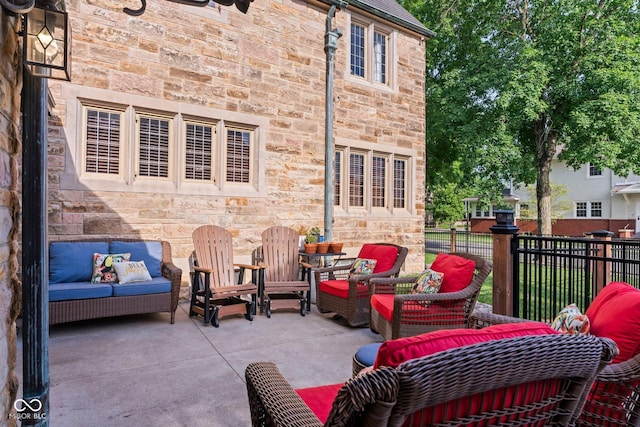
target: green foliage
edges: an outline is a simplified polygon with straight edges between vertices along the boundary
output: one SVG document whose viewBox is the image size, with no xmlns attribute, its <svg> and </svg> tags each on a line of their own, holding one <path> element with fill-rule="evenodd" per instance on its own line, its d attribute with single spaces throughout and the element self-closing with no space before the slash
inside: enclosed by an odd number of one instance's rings
<svg viewBox="0 0 640 427">
<path fill-rule="evenodd" d="M 443 183 L 445 184 L 433 186 L 431 190 L 431 201 L 427 203 L 427 209 L 431 212 L 436 223 L 440 224 L 445 223 L 449 226 L 458 221 L 463 219 L 465 214 L 465 209 L 463 199 L 465 193 L 460 191 L 455 184 L 451 183 Z"/>
<path fill-rule="evenodd" d="M 312 227 L 306 234 L 305 244 L 306 243 L 317 243 L 319 238 L 320 233 L 320 229 L 316 226 L 317 227 Z"/>
<path fill-rule="evenodd" d="M 439 183 L 461 183 L 473 189 L 483 202 L 501 199 L 501 191 L 507 181 L 530 184 L 539 179 L 542 199 L 550 197 L 552 188 L 547 183 L 552 158 L 557 155 L 570 166 L 577 167 L 590 162 L 602 168 L 607 167 L 622 177 L 630 172 L 640 173 L 640 151 L 636 148 L 640 137 L 640 10 L 638 0 L 625 0 L 560 2 L 553 0 L 504 2 L 499 0 L 400 0 L 401 4 L 438 35 L 428 41 L 426 50 L 427 72 L 425 87 L 427 104 L 426 142 L 428 163 L 427 188 Z M 455 161 L 456 174 L 449 170 Z"/>
</svg>

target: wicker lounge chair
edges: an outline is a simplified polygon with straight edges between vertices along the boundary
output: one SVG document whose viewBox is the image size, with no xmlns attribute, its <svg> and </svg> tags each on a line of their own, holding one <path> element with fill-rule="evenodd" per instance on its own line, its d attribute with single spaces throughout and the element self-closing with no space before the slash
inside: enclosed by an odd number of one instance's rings
<svg viewBox="0 0 640 427">
<path fill-rule="evenodd" d="M 443 426 L 462 425 L 469 426 L 492 425 L 513 426 L 572 425 L 584 402 L 585 395 L 598 371 L 611 360 L 617 349 L 612 341 L 591 336 L 539 335 L 498 340 L 446 350 L 422 358 L 409 360 L 395 368 L 384 367 L 361 374 L 345 383 L 338 391 L 324 425 L 329 426 L 361 425 L 366 426 Z M 320 426 L 324 424 L 285 379 L 272 362 L 250 363 L 245 373 L 253 426 Z"/>
<path fill-rule="evenodd" d="M 467 328 L 481 288 L 492 269 L 492 264 L 480 257 L 465 253 L 452 253 L 475 262 L 475 270 L 472 280 L 464 289 L 454 292 L 429 294 L 423 293 L 412 294 L 411 291 L 418 276 L 412 276 L 400 278 L 377 278 L 370 280 L 371 308 L 370 328 L 375 332 L 379 333 L 386 339 L 393 339 L 420 334 L 440 329 Z"/>
<path fill-rule="evenodd" d="M 639 299 L 640 291 L 635 296 L 625 295 L 620 296 L 624 301 L 611 300 L 610 308 L 632 303 L 635 307 L 634 313 L 610 313 L 610 319 L 614 319 L 618 330 L 625 336 L 619 345 L 621 349 L 621 354 L 600 372 L 596 378 L 583 409 L 576 423 L 577 427 L 596 427 L 609 426 L 640 427 L 640 354 L 636 354 L 624 360 L 624 348 L 620 346 L 626 344 L 636 345 L 636 351 L 640 345 L 637 340 L 638 332 L 638 324 L 640 320 Z M 524 322 L 528 320 L 490 313 L 481 313 L 475 312 L 472 317 L 472 327 L 479 328 L 497 324 L 520 322 Z M 592 332 L 598 332 L 595 328 L 599 320 L 588 309 L 586 314 L 590 315 Z M 590 306 L 594 306 L 603 294 L 602 290 Z M 620 288 L 619 283 L 607 285 L 604 289 L 612 285 Z M 629 301 L 635 298 L 635 304 Z"/>
<path fill-rule="evenodd" d="M 218 327 L 220 318 L 235 314 L 243 314 L 249 320 L 253 320 L 256 304 L 257 286 L 253 283 L 242 283 L 244 269 L 258 271 L 261 267 L 250 265 L 233 263 L 233 250 L 231 233 L 223 228 L 212 225 L 206 225 L 197 228 L 192 234 L 195 251 L 194 269 L 189 316 L 202 315 L 204 324 L 211 322 L 213 326 Z M 240 269 L 239 284 L 235 279 L 235 268 Z M 242 299 L 246 296 L 250 296 L 251 300 Z"/>
<path fill-rule="evenodd" d="M 299 309 L 303 317 L 306 311 L 306 302 L 310 295 L 310 285 L 308 281 L 299 279 L 300 273 L 300 268 L 312 268 L 309 264 L 302 265 L 299 261 L 299 233 L 291 228 L 280 226 L 274 226 L 262 231 L 262 254 L 264 262 L 264 279 L 261 287 L 260 304 L 260 312 L 266 311 L 267 317 L 270 317 L 272 309 L 285 308 Z"/>
<path fill-rule="evenodd" d="M 408 248 L 393 244 L 386 243 L 364 244 L 357 257 L 374 259 L 380 255 L 385 260 L 379 260 L 373 273 L 368 275 L 349 275 L 354 263 L 330 267 L 312 269 L 315 276 L 316 290 L 316 302 L 319 312 L 333 312 L 346 319 L 350 326 L 368 326 L 370 309 L 368 281 L 374 278 L 389 277 L 397 277 L 408 253 Z"/>
</svg>

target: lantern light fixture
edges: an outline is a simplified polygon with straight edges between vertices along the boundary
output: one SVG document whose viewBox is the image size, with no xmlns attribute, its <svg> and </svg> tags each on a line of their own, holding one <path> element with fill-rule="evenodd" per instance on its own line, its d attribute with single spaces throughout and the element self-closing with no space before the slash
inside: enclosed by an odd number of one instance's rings
<svg viewBox="0 0 640 427">
<path fill-rule="evenodd" d="M 68 19 L 63 0 L 47 0 L 41 2 L 37 0 L 32 10 L 23 16 L 23 34 L 24 38 L 23 59 L 25 65 L 33 76 L 70 81 L 70 33 Z"/>
</svg>

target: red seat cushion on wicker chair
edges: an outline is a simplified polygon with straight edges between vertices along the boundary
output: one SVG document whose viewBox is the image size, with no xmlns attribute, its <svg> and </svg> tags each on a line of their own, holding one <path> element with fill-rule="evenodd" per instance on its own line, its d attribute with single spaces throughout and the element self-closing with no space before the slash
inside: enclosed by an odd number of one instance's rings
<svg viewBox="0 0 640 427">
<path fill-rule="evenodd" d="M 386 341 L 381 345 L 374 364 L 374 368 L 385 366 L 395 367 L 408 360 L 417 358 L 454 348 L 494 340 L 521 336 L 555 334 L 559 333 L 544 323 L 538 322 L 522 322 L 524 323 L 501 324 L 477 330 L 473 329 L 453 329 L 441 330 L 415 336 Z"/>
<path fill-rule="evenodd" d="M 328 385 L 299 389 L 295 391 L 324 425 L 332 408 L 332 405 L 339 391 L 344 384 L 342 382 L 337 384 Z"/>
<path fill-rule="evenodd" d="M 371 244 L 364 244 L 361 249 L 357 258 L 375 259 L 377 262 L 374 269 L 374 273 L 384 272 L 390 270 L 394 265 L 398 256 L 398 250 L 395 246 L 391 246 Z"/>
<path fill-rule="evenodd" d="M 472 281 L 475 269 L 475 261 L 455 255 L 443 253 L 439 253 L 436 257 L 430 268 L 433 270 L 444 274 L 439 293 L 457 292 L 467 287 Z"/>
<path fill-rule="evenodd" d="M 625 361 L 640 353 L 640 291 L 627 283 L 619 282 L 611 282 L 600 291 L 585 313 L 591 324 L 590 333 L 599 337 L 606 337 L 615 341 L 620 351 L 619 355 L 612 360 L 613 364 Z"/>
<path fill-rule="evenodd" d="M 326 281 L 321 281 L 319 287 L 321 292 L 334 296 L 341 298 L 347 299 L 349 290 L 349 282 L 346 280 L 330 280 Z M 365 293 L 368 285 L 358 284 L 358 290 L 364 290 Z"/>
<path fill-rule="evenodd" d="M 440 305 L 431 303 L 427 307 L 418 304 L 414 305 L 410 312 L 413 321 L 420 321 L 419 312 L 424 312 L 425 320 L 430 319 L 437 319 L 437 315 L 440 314 L 448 319 L 454 320 L 453 317 L 457 313 Z M 374 294 L 371 298 L 371 309 L 376 311 L 383 317 L 391 323 L 393 319 L 394 305 L 394 294 Z M 460 312 L 460 316 L 464 321 L 464 315 Z"/>
<path fill-rule="evenodd" d="M 607 337 L 616 341 L 620 354 L 613 359 L 612 364 L 619 363 L 630 359 L 640 353 L 640 291 L 625 282 L 611 282 L 600 291 L 585 313 L 591 324 L 590 332 L 594 335 L 601 337 Z M 593 422 L 603 426 L 626 425 L 626 412 L 623 406 L 625 399 L 631 392 L 633 388 L 616 382 L 608 383 L 596 381 L 585 404 L 583 415 L 585 421 L 589 421 L 591 414 L 597 415 L 598 419 Z M 634 387 L 638 382 L 634 382 Z"/>
</svg>

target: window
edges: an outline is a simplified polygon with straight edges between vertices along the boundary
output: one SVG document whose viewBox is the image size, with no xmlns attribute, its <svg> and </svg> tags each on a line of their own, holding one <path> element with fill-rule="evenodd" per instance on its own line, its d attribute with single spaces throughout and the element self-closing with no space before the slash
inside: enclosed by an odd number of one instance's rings
<svg viewBox="0 0 640 427">
<path fill-rule="evenodd" d="M 227 156 L 226 167 L 227 173 L 226 178 L 227 182 L 244 183 L 250 183 L 251 164 L 250 160 L 251 154 L 251 132 L 234 129 L 227 130 Z"/>
<path fill-rule="evenodd" d="M 381 211 L 405 210 L 409 209 L 410 192 L 411 192 L 409 175 L 410 171 L 410 157 L 391 153 L 382 153 L 345 147 L 336 149 L 334 165 L 334 206 L 342 206 L 346 211 L 350 208 L 362 208 Z M 347 195 L 346 200 L 341 196 L 345 190 Z M 342 176 L 348 177 L 348 182 L 343 182 Z M 344 164 L 343 159 L 349 159 L 348 164 Z"/>
<path fill-rule="evenodd" d="M 576 217 L 587 217 L 587 202 L 576 202 Z"/>
<path fill-rule="evenodd" d="M 350 155 L 349 172 L 349 202 L 350 206 L 363 207 L 364 205 L 364 187 L 365 157 L 363 154 L 353 153 Z"/>
<path fill-rule="evenodd" d="M 482 215 L 482 209 L 480 205 L 478 204 L 476 204 L 475 209 L 475 217 L 481 217 Z"/>
<path fill-rule="evenodd" d="M 393 171 L 394 175 L 393 183 L 394 203 L 393 208 L 406 208 L 407 188 L 407 161 L 403 159 L 394 159 L 394 167 Z"/>
<path fill-rule="evenodd" d="M 85 109 L 84 114 L 84 125 L 85 172 L 90 173 L 97 173 L 113 175 L 119 175 L 121 136 L 121 120 L 122 112 L 112 111 L 108 111 L 97 109 Z"/>
<path fill-rule="evenodd" d="M 169 178 L 169 157 L 170 125 L 169 120 L 142 115 L 138 117 L 138 138 L 139 142 L 138 159 L 138 172 L 139 176 L 146 177 Z"/>
<path fill-rule="evenodd" d="M 372 23 L 367 23 L 360 21 L 353 21 L 350 26 L 350 46 L 349 57 L 350 75 L 361 78 L 368 82 L 389 85 L 389 73 L 391 65 L 389 62 L 390 56 L 390 47 L 392 39 L 392 33 Z"/>
<path fill-rule="evenodd" d="M 602 202 L 598 201 L 592 201 L 590 202 L 576 202 L 576 209 L 575 216 L 579 218 L 598 217 L 602 217 Z"/>
<path fill-rule="evenodd" d="M 213 177 L 214 134 L 215 132 L 213 126 L 187 122 L 185 128 L 185 172 L 184 179 L 191 180 L 210 181 Z"/>
<path fill-rule="evenodd" d="M 387 158 L 373 155 L 372 176 L 372 207 L 385 207 L 385 198 L 386 168 L 386 159 Z"/>
<path fill-rule="evenodd" d="M 601 169 L 593 164 L 591 163 L 589 163 L 588 170 L 588 176 L 591 177 L 601 177 L 603 173 Z"/>
<path fill-rule="evenodd" d="M 178 189 L 184 185 L 190 186 L 184 192 L 203 191 L 204 186 L 198 190 L 194 185 L 207 185 L 221 191 L 225 183 L 242 184 L 255 190 L 257 185 L 254 179 L 257 157 L 256 137 L 257 127 L 243 124 L 232 124 L 207 118 L 186 117 L 179 113 L 169 111 L 148 113 L 144 109 L 129 105 L 118 106 L 108 105 L 88 100 L 82 109 L 83 119 L 82 127 L 83 137 L 82 155 L 82 170 L 85 176 L 94 179 L 112 179 L 120 179 L 128 190 L 133 185 L 156 189 L 158 183 L 172 183 L 172 189 Z M 131 160 L 125 153 L 136 154 Z"/>
</svg>

